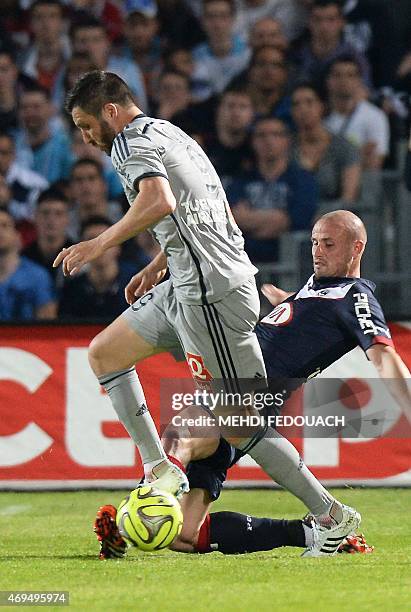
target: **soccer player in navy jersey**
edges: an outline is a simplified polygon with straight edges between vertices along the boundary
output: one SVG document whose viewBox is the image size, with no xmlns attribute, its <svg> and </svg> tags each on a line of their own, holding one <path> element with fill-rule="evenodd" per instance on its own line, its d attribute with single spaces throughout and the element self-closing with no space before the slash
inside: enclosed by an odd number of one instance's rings
<svg viewBox="0 0 411 612">
<path fill-rule="evenodd" d="M 387 384 L 391 393 L 411 420 L 411 397 L 408 384 L 410 375 L 407 368 L 395 350 L 381 308 L 373 294 L 374 284 L 360 277 L 360 262 L 366 243 L 366 230 L 361 220 L 350 211 L 336 211 L 323 216 L 314 226 L 312 234 L 314 275 L 298 293 L 288 294 L 272 286 L 265 286 L 264 292 L 276 308 L 256 327 L 269 375 L 273 377 L 306 379 L 319 372 L 356 346 L 361 346 Z M 326 545 L 327 533 L 324 527 L 297 523 L 291 525 L 292 536 L 287 523 L 254 518 L 234 513 L 219 513 L 208 515 L 209 504 L 218 497 L 228 468 L 236 462 L 242 454 L 222 440 L 192 440 L 182 439 L 169 441 L 166 437 L 162 442 L 187 468 L 191 492 L 182 499 L 185 520 L 183 532 L 174 544 L 174 549 L 185 551 L 219 550 L 223 552 L 242 552 L 266 549 L 305 541 L 308 556 L 330 555 L 331 546 Z"/>
<path fill-rule="evenodd" d="M 360 265 L 367 239 L 365 227 L 361 220 L 349 211 L 341 210 L 325 214 L 315 224 L 312 233 L 312 252 L 314 273 L 305 285 L 297 293 L 287 293 L 271 285 L 264 285 L 263 292 L 275 308 L 257 324 L 256 331 L 263 353 L 269 378 L 292 378 L 306 380 L 317 374 L 357 346 L 362 348 L 395 399 L 411 422 L 411 396 L 409 383 L 410 373 L 395 349 L 381 307 L 374 294 L 375 286 L 371 281 L 361 278 Z"/>
</svg>

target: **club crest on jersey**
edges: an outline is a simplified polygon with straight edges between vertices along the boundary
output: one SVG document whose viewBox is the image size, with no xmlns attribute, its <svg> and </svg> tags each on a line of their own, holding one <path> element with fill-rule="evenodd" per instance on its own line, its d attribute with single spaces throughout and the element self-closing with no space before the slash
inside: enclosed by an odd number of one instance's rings
<svg viewBox="0 0 411 612">
<path fill-rule="evenodd" d="M 207 382 L 212 380 L 212 377 L 205 365 L 202 356 L 193 354 L 187 352 L 186 355 L 187 362 L 190 368 L 192 376 L 196 381 Z"/>
<path fill-rule="evenodd" d="M 261 323 L 277 326 L 283 326 L 288 324 L 292 320 L 293 314 L 293 305 L 290 301 L 277 305 L 272 312 L 262 319 Z"/>
</svg>

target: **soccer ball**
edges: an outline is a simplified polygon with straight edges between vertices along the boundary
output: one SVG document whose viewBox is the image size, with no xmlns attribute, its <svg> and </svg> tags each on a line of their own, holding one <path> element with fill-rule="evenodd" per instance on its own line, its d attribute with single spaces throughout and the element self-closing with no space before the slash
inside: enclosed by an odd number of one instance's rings
<svg viewBox="0 0 411 612">
<path fill-rule="evenodd" d="M 157 489 L 149 485 L 142 485 L 131 492 L 121 503 L 117 512 L 116 521 L 121 536 L 128 542 L 144 551 L 155 551 L 168 547 L 182 530 L 183 516 L 178 500 L 171 494 Z"/>
</svg>

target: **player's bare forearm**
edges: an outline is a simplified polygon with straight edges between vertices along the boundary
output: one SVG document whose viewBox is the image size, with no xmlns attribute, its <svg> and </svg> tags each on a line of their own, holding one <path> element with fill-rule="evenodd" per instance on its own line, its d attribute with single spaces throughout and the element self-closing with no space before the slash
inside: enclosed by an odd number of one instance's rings
<svg viewBox="0 0 411 612">
<path fill-rule="evenodd" d="M 167 180 L 161 177 L 145 178 L 140 183 L 140 190 L 139 194 L 127 212 L 122 219 L 99 235 L 98 238 L 103 250 L 121 244 L 130 238 L 152 226 L 166 216 L 172 213 L 176 206 L 175 198 L 172 193 Z"/>
<path fill-rule="evenodd" d="M 160 251 L 147 266 L 148 267 L 154 272 L 159 272 L 163 271 L 165 272 L 167 268 L 167 258 L 164 252 Z"/>
<path fill-rule="evenodd" d="M 367 354 L 377 370 L 379 375 L 386 385 L 389 392 L 403 410 L 411 423 L 411 376 L 407 367 L 393 347 L 380 344 L 377 344 L 368 349 Z"/>
<path fill-rule="evenodd" d="M 293 295 L 293 292 L 287 292 L 271 284 L 262 284 L 261 291 L 271 304 L 276 307 L 279 304 L 285 300 L 289 297 Z"/>
<path fill-rule="evenodd" d="M 140 297 L 157 285 L 163 278 L 167 270 L 167 258 L 163 251 L 160 251 L 148 265 L 133 276 L 125 288 L 125 298 L 127 303 L 131 305 Z"/>
<path fill-rule="evenodd" d="M 130 238 L 143 231 L 174 211 L 176 204 L 175 200 L 167 180 L 161 177 L 144 178 L 140 183 L 140 193 L 122 219 L 93 239 L 76 244 L 60 251 L 52 266 L 56 267 L 62 262 L 64 275 L 70 275 L 80 271 L 85 264 L 97 258 L 110 248 L 121 244 Z"/>
</svg>

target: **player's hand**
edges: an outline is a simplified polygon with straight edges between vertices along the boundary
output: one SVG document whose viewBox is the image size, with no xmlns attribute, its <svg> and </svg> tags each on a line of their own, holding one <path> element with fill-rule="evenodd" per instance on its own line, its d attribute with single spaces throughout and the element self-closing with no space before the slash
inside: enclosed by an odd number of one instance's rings
<svg viewBox="0 0 411 612">
<path fill-rule="evenodd" d="M 273 306 L 276 306 L 285 300 L 290 294 L 279 288 L 271 284 L 262 284 L 261 291 L 263 294 Z"/>
<path fill-rule="evenodd" d="M 131 278 L 125 289 L 125 298 L 127 303 L 131 305 L 140 297 L 150 290 L 162 279 L 166 272 L 166 269 L 160 270 L 151 269 L 150 264 Z"/>
<path fill-rule="evenodd" d="M 79 243 L 63 249 L 57 256 L 53 263 L 54 268 L 63 263 L 63 272 L 65 276 L 72 275 L 79 272 L 84 265 L 100 256 L 104 251 L 97 236 L 97 238 Z"/>
</svg>

